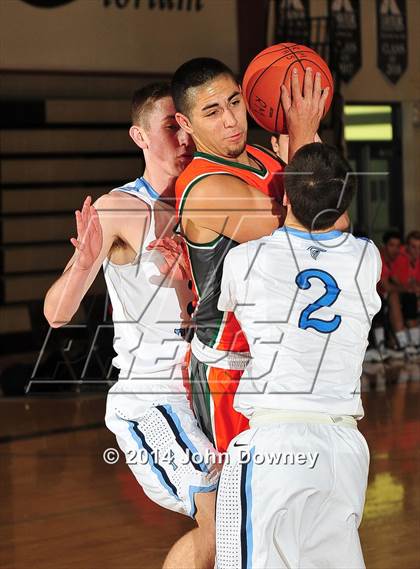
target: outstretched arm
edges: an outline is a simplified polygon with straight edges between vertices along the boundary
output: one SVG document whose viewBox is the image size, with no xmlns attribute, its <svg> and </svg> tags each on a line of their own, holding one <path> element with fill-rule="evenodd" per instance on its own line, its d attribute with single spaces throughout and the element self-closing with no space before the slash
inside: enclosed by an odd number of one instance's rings
<svg viewBox="0 0 420 569">
<path fill-rule="evenodd" d="M 149 220 L 149 207 L 142 201 L 115 191 L 115 193 L 102 195 L 93 206 L 89 195 L 86 199 L 81 210 L 76 212 L 77 237 L 69 239 L 75 248 L 74 254 L 65 268 L 63 273 L 51 287 L 47 293 L 44 304 L 44 313 L 51 327 L 59 327 L 69 322 L 79 308 L 80 303 L 92 284 L 100 269 L 103 262 L 109 254 L 116 240 L 125 242 L 134 251 L 138 251 L 140 246 L 138 238 L 145 235 Z"/>
<path fill-rule="evenodd" d="M 82 209 L 75 212 L 77 231 L 77 237 L 69 239 L 75 248 L 74 254 L 65 268 L 63 273 L 51 287 L 46 294 L 44 305 L 44 315 L 52 327 L 59 327 L 69 322 L 79 308 L 81 301 L 93 282 L 114 241 L 114 237 L 111 223 L 105 219 L 100 220 L 97 209 L 92 205 L 90 195 L 85 200 Z"/>
</svg>

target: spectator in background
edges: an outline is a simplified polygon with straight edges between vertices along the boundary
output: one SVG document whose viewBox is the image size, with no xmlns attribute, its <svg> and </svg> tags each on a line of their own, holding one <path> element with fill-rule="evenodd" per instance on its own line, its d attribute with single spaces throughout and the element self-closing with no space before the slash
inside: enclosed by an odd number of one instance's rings
<svg viewBox="0 0 420 569">
<path fill-rule="evenodd" d="M 382 264 L 382 272 L 378 290 L 382 298 L 382 308 L 373 321 L 370 347 L 366 353 L 365 362 L 377 362 L 382 361 L 390 357 L 394 359 L 410 358 L 416 356 L 419 352 L 419 331 L 417 309 L 420 281 L 420 232 L 411 232 L 407 237 L 406 247 L 402 247 L 402 240 L 398 231 L 390 230 L 383 235 L 383 246 L 381 250 Z M 386 348 L 385 339 L 385 331 L 390 323 L 390 332 L 395 341 L 395 348 Z"/>
<path fill-rule="evenodd" d="M 407 356 L 414 356 L 419 353 L 420 337 L 420 331 L 418 317 L 418 298 L 420 294 L 420 231 L 412 231 L 407 235 L 405 247 L 401 249 L 399 254 L 393 263 L 390 278 L 390 282 L 396 290 L 397 294 L 391 295 L 389 300 L 391 323 L 395 333 L 400 350 L 403 350 Z M 398 302 L 400 305 L 400 310 L 395 310 L 393 306 Z"/>
<path fill-rule="evenodd" d="M 372 323 L 372 329 L 370 339 L 370 346 L 365 355 L 365 362 L 380 362 L 392 357 L 399 358 L 405 356 L 402 350 L 394 350 L 386 348 L 386 342 L 385 331 L 388 318 L 388 300 L 391 295 L 395 295 L 398 301 L 393 303 L 393 310 L 400 313 L 396 315 L 396 319 L 402 317 L 401 311 L 398 299 L 397 287 L 390 280 L 394 264 L 400 252 L 402 241 L 399 232 L 394 230 L 389 230 L 383 236 L 383 245 L 380 250 L 382 262 L 382 271 L 378 289 L 382 302 L 381 310 L 375 317 Z"/>
<path fill-rule="evenodd" d="M 399 232 L 394 230 L 389 230 L 383 236 L 383 246 L 380 251 L 382 260 L 381 286 L 386 293 L 393 289 L 393 285 L 390 285 L 389 278 L 392 273 L 394 264 L 400 253 L 402 244 L 402 240 Z"/>
<path fill-rule="evenodd" d="M 403 357 L 404 354 L 398 350 L 390 350 L 386 349 L 385 332 L 388 309 L 387 303 L 389 294 L 396 292 L 397 288 L 389 279 L 391 275 L 394 263 L 400 253 L 401 245 L 401 237 L 399 233 L 391 230 L 386 232 L 382 239 L 383 245 L 381 249 L 382 267 L 381 279 L 378 284 L 378 292 L 382 301 L 381 309 L 373 320 L 370 338 L 370 345 L 365 354 L 365 362 L 380 362 L 384 361 L 390 357 Z M 396 310 L 398 307 L 398 303 L 394 303 Z"/>
</svg>

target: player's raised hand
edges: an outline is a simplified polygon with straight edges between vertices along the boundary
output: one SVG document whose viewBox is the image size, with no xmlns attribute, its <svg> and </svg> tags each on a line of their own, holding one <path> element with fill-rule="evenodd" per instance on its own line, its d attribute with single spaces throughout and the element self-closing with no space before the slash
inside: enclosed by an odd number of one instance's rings
<svg viewBox="0 0 420 569">
<path fill-rule="evenodd" d="M 92 204 L 92 199 L 88 195 L 83 204 L 82 209 L 75 212 L 77 231 L 77 238 L 72 237 L 70 241 L 77 251 L 77 255 L 74 264 L 77 268 L 84 270 L 90 270 L 101 252 L 103 240 L 102 231 L 97 211 Z"/>
<path fill-rule="evenodd" d="M 281 99 L 290 138 L 294 140 L 294 152 L 301 146 L 313 141 L 324 113 L 325 105 L 328 96 L 329 88 L 321 90 L 321 77 L 320 73 L 316 73 L 314 79 L 312 68 L 307 66 L 302 89 L 297 68 L 292 69 L 291 88 L 291 92 L 283 83 Z"/>
</svg>

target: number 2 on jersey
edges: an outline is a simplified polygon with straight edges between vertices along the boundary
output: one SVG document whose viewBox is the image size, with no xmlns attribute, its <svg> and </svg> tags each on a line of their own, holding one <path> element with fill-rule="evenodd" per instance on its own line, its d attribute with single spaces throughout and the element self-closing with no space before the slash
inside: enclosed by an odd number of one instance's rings
<svg viewBox="0 0 420 569">
<path fill-rule="evenodd" d="M 325 285 L 326 293 L 310 304 L 301 312 L 298 324 L 300 328 L 305 329 L 312 328 L 321 333 L 330 333 L 335 331 L 341 325 L 341 316 L 337 315 L 331 320 L 323 320 L 318 318 L 310 317 L 314 312 L 323 307 L 331 307 L 337 299 L 341 291 L 338 287 L 337 283 L 333 277 L 325 271 L 316 269 L 307 269 L 299 273 L 296 277 L 295 282 L 300 289 L 306 290 L 311 287 L 310 279 L 318 279 Z"/>
</svg>

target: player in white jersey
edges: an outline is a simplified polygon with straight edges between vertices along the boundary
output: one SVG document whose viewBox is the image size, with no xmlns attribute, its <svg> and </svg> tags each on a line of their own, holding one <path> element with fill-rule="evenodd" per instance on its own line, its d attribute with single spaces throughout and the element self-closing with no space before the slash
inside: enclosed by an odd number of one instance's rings
<svg viewBox="0 0 420 569">
<path fill-rule="evenodd" d="M 77 238 L 71 239 L 76 251 L 63 273 L 47 293 L 44 312 L 51 326 L 58 327 L 70 321 L 102 265 L 112 306 L 115 333 L 114 348 L 117 354 L 112 363 L 120 370 L 119 379 L 110 390 L 107 399 L 106 424 L 115 435 L 133 473 L 149 497 L 162 506 L 191 516 L 196 519 L 199 527 L 182 537 L 172 548 L 165 561 L 164 568 L 214 568 L 214 507 L 218 470 L 212 459 L 216 451 L 198 427 L 190 407 L 183 381 L 184 365 L 188 344 L 182 338 L 192 296 L 188 281 L 182 271 L 180 252 L 172 242 L 172 255 L 160 247 L 149 249 L 150 243 L 172 237 L 176 221 L 173 208 L 175 179 L 191 159 L 194 148 L 191 140 L 175 121 L 175 110 L 168 85 L 164 83 L 150 85 L 136 92 L 133 98 L 130 136 L 143 151 L 146 165 L 143 176 L 100 197 L 93 208 L 90 197 L 86 199 L 81 211 L 76 212 Z"/>
<path fill-rule="evenodd" d="M 348 164 L 334 149 L 318 142 L 300 148 L 285 171 L 285 205 L 287 209 L 285 225 L 270 236 L 238 246 L 225 258 L 219 310 L 233 310 L 248 340 L 252 358 L 240 382 L 235 399 L 235 409 L 250 419 L 250 429 L 237 436 L 229 446 L 229 459 L 224 465 L 218 489 L 216 532 L 218 569 L 239 568 L 363 568 L 364 564 L 358 533 L 363 510 L 370 452 L 355 422 L 364 415 L 360 395 L 360 376 L 372 318 L 381 306 L 376 286 L 381 273 L 380 254 L 373 243 L 333 229 L 335 222 L 349 206 L 356 184 Z"/>
</svg>

